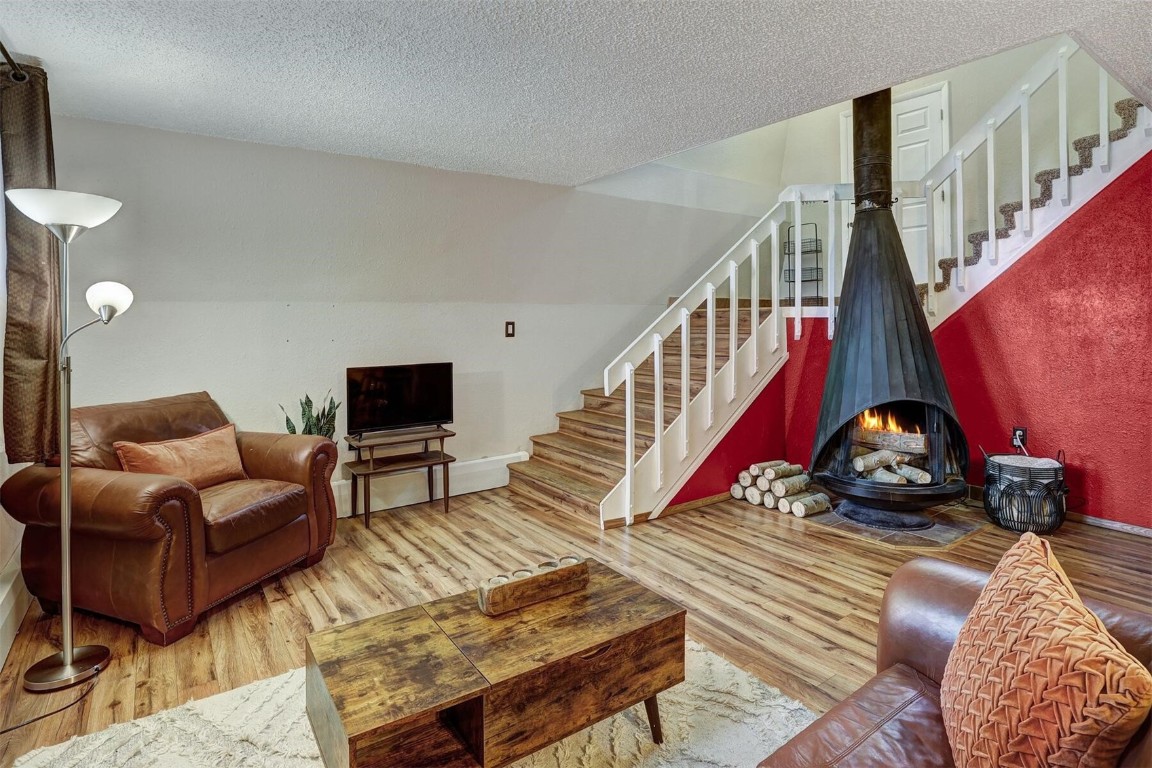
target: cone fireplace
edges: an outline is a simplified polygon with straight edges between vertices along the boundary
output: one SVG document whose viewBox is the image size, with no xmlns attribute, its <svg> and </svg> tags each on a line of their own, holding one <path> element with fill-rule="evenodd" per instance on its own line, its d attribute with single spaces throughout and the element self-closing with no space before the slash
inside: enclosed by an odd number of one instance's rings
<svg viewBox="0 0 1152 768">
<path fill-rule="evenodd" d="M 811 463 L 816 481 L 844 500 L 835 508 L 839 516 L 873 527 L 910 530 L 931 527 L 931 520 L 914 512 L 962 497 L 966 493 L 967 447 L 920 302 L 892 211 L 891 154 L 891 92 L 887 90 L 853 100 L 854 181 L 856 210 L 838 313 L 838 324 L 825 383 Z"/>
</svg>

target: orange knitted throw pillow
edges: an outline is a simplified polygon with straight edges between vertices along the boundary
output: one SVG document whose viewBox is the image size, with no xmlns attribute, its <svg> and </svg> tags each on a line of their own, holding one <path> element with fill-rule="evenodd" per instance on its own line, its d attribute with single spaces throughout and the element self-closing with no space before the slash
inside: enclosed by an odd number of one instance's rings
<svg viewBox="0 0 1152 768">
<path fill-rule="evenodd" d="M 199 490 L 228 481 L 246 479 L 237 444 L 235 424 L 228 424 L 222 427 L 186 438 L 141 444 L 125 441 L 114 441 L 113 447 L 125 471 L 169 475 L 186 480 Z"/>
<path fill-rule="evenodd" d="M 1086 768 L 1112 768 L 1152 707 L 1152 675 L 1109 634 L 1097 617 L 1085 607 L 1043 538 L 1027 532 L 1003 557 L 965 622 L 949 656 L 941 684 L 941 705 L 946 729 L 957 768 L 1044 768 L 1051 766 Z"/>
</svg>

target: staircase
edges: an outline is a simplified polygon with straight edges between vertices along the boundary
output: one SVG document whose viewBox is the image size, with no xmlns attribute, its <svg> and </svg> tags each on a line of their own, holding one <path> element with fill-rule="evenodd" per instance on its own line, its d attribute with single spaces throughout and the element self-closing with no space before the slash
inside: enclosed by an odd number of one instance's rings
<svg viewBox="0 0 1152 768">
<path fill-rule="evenodd" d="M 583 408 L 558 414 L 558 431 L 532 437 L 533 452 L 530 460 L 509 465 L 510 489 L 605 529 L 657 517 L 705 458 L 788 360 L 788 335 L 800 340 L 804 318 L 826 317 L 829 339 L 836 330 L 835 302 L 785 302 L 780 299 L 782 227 L 794 225 L 793 252 L 799 253 L 805 203 L 822 203 L 827 214 L 824 296 L 837 296 L 837 276 L 843 273 L 837 239 L 841 202 L 855 198 L 852 184 L 793 185 L 782 192 L 777 203 L 604 370 L 604 387 L 582 391 Z M 968 131 L 920 181 L 896 183 L 896 196 L 926 206 L 927 248 L 924 256 L 928 279 L 918 287 L 930 327 L 937 327 L 1107 184 L 1152 149 L 1152 114 L 1135 99 L 1108 100 L 1113 85 L 1104 69 L 1098 68 L 1097 133 L 1068 141 L 1069 104 L 1085 104 L 1083 96 L 1069 100 L 1067 69 L 1079 45 L 1065 36 L 1046 54 Z M 1054 77 L 1058 94 L 1053 142 L 1043 147 L 1031 146 L 1030 113 L 1036 92 Z M 1018 201 L 998 202 L 994 145 L 1003 146 L 1018 142 L 1020 165 Z M 980 148 L 987 148 L 986 192 L 980 211 L 965 213 L 964 178 Z M 934 206 L 944 184 L 952 190 L 947 213 L 952 233 L 948 243 L 936 243 Z M 1030 163 L 1058 156 L 1057 166 L 1031 174 Z M 1109 107 L 1120 117 L 1121 127 L 1110 129 Z M 1005 135 L 1010 118 L 1020 128 L 1017 136 Z M 762 271 L 770 298 L 761 302 Z M 1069 149 L 1077 153 L 1078 163 L 1069 162 Z M 791 317 L 792 334 L 784 334 Z"/>
<path fill-rule="evenodd" d="M 621 384 L 609 394 L 598 388 L 582 390 L 583 408 L 558 414 L 558 431 L 531 437 L 532 453 L 530 460 L 509 465 L 511 489 L 535 500 L 576 515 L 583 520 L 599 520 L 601 502 L 625 476 L 626 407 L 626 385 Z M 635 369 L 635 459 L 653 446 L 655 435 L 656 387 L 653 356 Z M 664 428 L 670 427 L 680 412 L 680 390 L 682 370 L 681 330 L 677 329 L 662 343 Z M 692 312 L 689 324 L 689 397 L 695 397 L 706 385 L 708 360 L 707 309 L 703 305 Z M 750 305 L 746 301 L 736 312 L 738 345 L 750 337 L 751 321 Z M 714 335 L 716 364 L 722 366 L 728 362 L 730 345 L 726 334 Z M 731 308 L 724 306 L 715 309 L 716 327 L 729 328 Z M 767 303 L 761 303 L 760 322 L 769 316 Z"/>
<path fill-rule="evenodd" d="M 1113 110 L 1121 119 L 1121 127 L 1108 131 L 1109 143 L 1119 142 L 1128 137 L 1137 127 L 1142 104 L 1134 98 L 1127 98 L 1114 103 Z M 1068 166 L 1068 178 L 1080 176 L 1093 167 L 1095 150 L 1101 147 L 1101 133 L 1096 133 L 1076 139 L 1072 144 L 1080 162 Z M 1061 168 L 1051 168 L 1037 172 L 1033 178 L 1040 190 L 1039 194 L 1030 198 L 1030 208 L 1034 210 L 1046 208 L 1054 197 L 1054 184 L 1063 176 Z M 1023 202 L 1018 200 L 998 206 L 998 211 L 1003 219 L 1003 226 L 995 228 L 995 236 L 999 241 L 1011 238 L 1017 232 L 1017 215 L 1023 212 Z M 967 241 L 971 248 L 971 253 L 965 257 L 965 267 L 973 267 L 979 264 L 984 255 L 989 239 L 989 228 L 967 234 Z M 948 290 L 959 265 L 957 257 L 949 257 L 938 261 L 942 279 L 934 283 L 934 291 L 940 293 Z M 919 284 L 918 288 L 923 301 L 927 290 L 927 284 Z"/>
</svg>

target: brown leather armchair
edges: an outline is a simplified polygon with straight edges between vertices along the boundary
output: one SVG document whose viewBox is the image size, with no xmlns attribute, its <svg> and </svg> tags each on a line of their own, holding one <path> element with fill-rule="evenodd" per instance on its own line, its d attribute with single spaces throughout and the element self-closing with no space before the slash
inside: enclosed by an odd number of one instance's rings
<svg viewBox="0 0 1152 768">
<path fill-rule="evenodd" d="M 75 408 L 72 412 L 73 509 L 72 530 L 72 577 L 74 606 L 137 624 L 145 640 L 165 646 L 191 632 L 202 613 L 291 565 L 309 566 L 320 561 L 334 537 L 336 512 L 330 481 L 338 457 L 336 444 L 323 437 L 237 431 L 238 447 L 246 477 L 199 490 L 177 477 L 123 471 L 111 444 L 119 440 L 141 443 L 189 437 L 229 424 L 229 420 L 207 393 L 201 392 L 136 402 Z M 0 504 L 25 526 L 21 552 L 22 573 L 29 589 L 49 611 L 60 601 L 59 517 L 60 468 L 35 464 L 16 473 L 0 487 Z"/>
<path fill-rule="evenodd" d="M 760 768 L 876 768 L 880 766 L 927 768 L 953 768 L 954 764 L 940 709 L 940 685 L 949 653 L 962 626 L 989 577 L 989 573 L 931 558 L 920 558 L 898 567 L 886 589 L 880 617 L 877 656 L 877 675 L 760 764 Z M 1088 598 L 1083 602 L 1098 616 L 1111 634 L 1136 658 L 1152 669 L 1152 615 Z M 1147 717 L 1118 763 L 1116 768 L 1147 768 L 1152 765 L 1152 735 Z"/>
</svg>

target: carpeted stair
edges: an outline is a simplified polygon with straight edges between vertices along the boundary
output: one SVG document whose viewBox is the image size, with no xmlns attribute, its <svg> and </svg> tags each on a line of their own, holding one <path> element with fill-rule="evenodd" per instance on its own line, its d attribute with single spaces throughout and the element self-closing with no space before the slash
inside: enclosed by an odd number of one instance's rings
<svg viewBox="0 0 1152 768">
<path fill-rule="evenodd" d="M 1122 120 L 1121 127 L 1109 132 L 1110 141 L 1115 142 L 1127 137 L 1135 127 L 1141 102 L 1133 98 L 1118 101 L 1113 107 Z M 1093 163 L 1093 150 L 1100 145 L 1100 135 L 1096 133 L 1073 140 L 1073 148 L 1078 153 L 1079 164 L 1069 165 L 1069 177 L 1082 175 Z M 1030 200 L 1031 209 L 1044 208 L 1053 199 L 1053 182 L 1061 176 L 1060 168 L 1041 170 L 1033 176 L 1041 192 Z M 1016 226 L 1015 214 L 1023 210 L 1023 201 L 1014 201 L 998 206 L 1005 225 L 996 229 L 995 235 L 998 240 L 1010 237 Z M 984 243 L 989 240 L 989 231 L 985 229 L 968 234 L 967 239 L 973 251 L 965 257 L 965 266 L 970 267 L 979 263 L 982 257 Z M 953 274 L 958 266 L 958 258 L 949 256 L 938 261 L 943 279 L 935 283 L 934 289 L 937 293 L 945 291 L 951 286 Z M 922 283 L 916 286 L 922 302 L 926 294 L 927 285 Z"/>
</svg>

